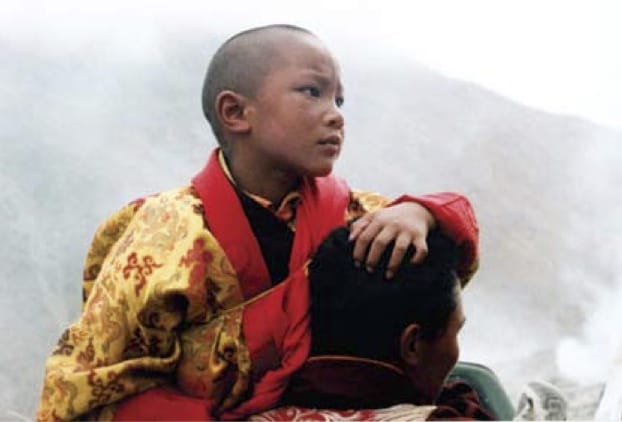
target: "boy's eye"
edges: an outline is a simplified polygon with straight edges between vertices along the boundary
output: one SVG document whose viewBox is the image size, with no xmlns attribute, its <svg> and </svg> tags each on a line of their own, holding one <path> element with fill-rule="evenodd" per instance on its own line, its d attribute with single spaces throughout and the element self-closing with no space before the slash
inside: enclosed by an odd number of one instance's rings
<svg viewBox="0 0 622 422">
<path fill-rule="evenodd" d="M 340 96 L 338 97 L 336 97 L 335 102 L 337 106 L 338 107 L 342 107 L 344 103 L 344 97 Z"/>
<path fill-rule="evenodd" d="M 301 92 L 305 93 L 312 97 L 320 97 L 321 93 L 319 89 L 317 87 L 311 86 L 307 86 L 309 87 L 305 87 L 301 88 Z"/>
</svg>

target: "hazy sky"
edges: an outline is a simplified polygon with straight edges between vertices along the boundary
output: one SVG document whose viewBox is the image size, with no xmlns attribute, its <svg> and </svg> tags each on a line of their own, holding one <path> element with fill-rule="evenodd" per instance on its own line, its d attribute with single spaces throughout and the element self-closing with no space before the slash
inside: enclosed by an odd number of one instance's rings
<svg viewBox="0 0 622 422">
<path fill-rule="evenodd" d="M 190 31 L 208 28 L 224 36 L 254 25 L 278 22 L 296 23 L 312 29 L 336 51 L 337 55 L 350 54 L 364 60 L 391 60 L 398 58 L 420 62 L 451 77 L 472 81 L 525 104 L 553 112 L 575 114 L 606 125 L 622 128 L 622 24 L 622 1 L 560 1 L 552 0 L 391 1 L 321 0 L 300 2 L 287 0 L 219 2 L 213 1 L 110 1 L 104 2 L 60 1 L 48 2 L 0 0 L 0 38 L 15 48 L 55 52 L 74 52 L 103 39 L 108 47 L 125 59 L 158 54 L 158 36 L 164 31 Z"/>
</svg>

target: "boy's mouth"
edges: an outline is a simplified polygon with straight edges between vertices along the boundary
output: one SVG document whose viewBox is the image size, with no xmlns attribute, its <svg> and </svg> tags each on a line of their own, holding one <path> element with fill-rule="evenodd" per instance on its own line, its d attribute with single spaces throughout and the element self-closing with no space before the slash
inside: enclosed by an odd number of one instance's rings
<svg viewBox="0 0 622 422">
<path fill-rule="evenodd" d="M 334 134 L 320 140 L 317 144 L 320 150 L 324 154 L 332 159 L 336 158 L 339 153 L 341 148 L 342 138 L 339 134 Z"/>
<path fill-rule="evenodd" d="M 337 134 L 333 134 L 319 141 L 318 144 L 323 145 L 330 145 L 338 147 L 340 146 L 342 142 L 342 138 L 341 136 Z"/>
</svg>

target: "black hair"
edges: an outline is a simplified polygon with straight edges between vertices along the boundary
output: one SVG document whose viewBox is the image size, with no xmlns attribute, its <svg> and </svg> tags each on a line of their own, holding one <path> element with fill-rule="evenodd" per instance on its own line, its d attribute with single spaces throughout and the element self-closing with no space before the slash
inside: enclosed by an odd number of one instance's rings
<svg viewBox="0 0 622 422">
<path fill-rule="evenodd" d="M 410 261 L 415 249 L 410 248 L 394 277 L 388 281 L 384 276 L 393 246 L 386 249 L 378 266 L 373 273 L 369 273 L 363 268 L 356 268 L 352 257 L 353 243 L 348 241 L 349 230 L 344 227 L 335 230 L 324 240 L 309 266 L 310 287 L 312 298 L 312 355 L 342 354 L 388 361 L 399 361 L 399 341 L 403 328 L 416 321 L 421 327 L 419 335 L 424 339 L 432 340 L 442 334 L 446 328 L 448 318 L 457 305 L 455 290 L 459 284 L 455 269 L 458 265 L 459 251 L 455 244 L 437 230 L 427 235 L 428 255 L 423 263 L 413 265 Z"/>
<path fill-rule="evenodd" d="M 202 91 L 202 106 L 204 114 L 208 121 L 217 140 L 222 147 L 226 147 L 220 123 L 216 115 L 215 104 L 216 97 L 224 90 L 230 90 L 246 96 L 253 97 L 257 92 L 266 75 L 269 73 L 279 54 L 284 54 L 277 50 L 273 35 L 278 32 L 288 31 L 315 36 L 309 30 L 297 26 L 286 24 L 275 24 L 253 28 L 237 33 L 224 42 L 213 56 L 207 70 Z"/>
</svg>

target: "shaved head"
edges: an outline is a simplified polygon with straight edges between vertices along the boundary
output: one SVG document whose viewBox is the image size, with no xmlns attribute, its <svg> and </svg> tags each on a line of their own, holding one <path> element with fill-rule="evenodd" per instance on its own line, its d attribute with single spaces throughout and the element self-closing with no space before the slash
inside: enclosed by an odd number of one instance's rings
<svg viewBox="0 0 622 422">
<path fill-rule="evenodd" d="M 216 138 L 221 146 L 225 146 L 221 127 L 215 108 L 215 102 L 219 93 L 225 90 L 230 90 L 251 98 L 255 96 L 263 81 L 280 57 L 285 53 L 281 48 L 281 42 L 296 34 L 316 37 L 313 33 L 303 28 L 291 25 L 279 24 L 254 28 L 238 33 L 227 40 L 215 53 L 208 68 L 203 87 L 202 98 L 202 105 L 204 114 L 209 122 Z"/>
</svg>

